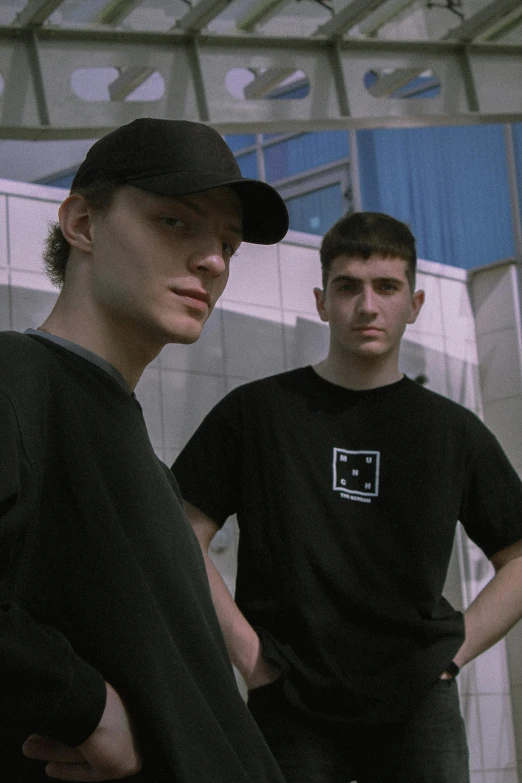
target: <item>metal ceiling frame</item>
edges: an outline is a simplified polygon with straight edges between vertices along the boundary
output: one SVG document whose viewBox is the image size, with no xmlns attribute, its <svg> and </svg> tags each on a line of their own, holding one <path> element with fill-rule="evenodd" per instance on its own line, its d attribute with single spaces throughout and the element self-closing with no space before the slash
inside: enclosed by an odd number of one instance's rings
<svg viewBox="0 0 522 783">
<path fill-rule="evenodd" d="M 223 132 L 299 131 L 335 128 L 382 127 L 522 121 L 522 46 L 482 40 L 522 20 L 521 0 L 495 0 L 437 41 L 393 41 L 374 38 L 345 38 L 342 34 L 365 21 L 373 33 L 411 5 L 414 0 L 398 0 L 387 7 L 387 0 L 352 0 L 309 37 L 279 37 L 251 34 L 256 25 L 276 13 L 289 0 L 263 0 L 237 21 L 237 31 L 226 36 L 204 30 L 233 0 L 200 0 L 184 14 L 170 31 L 142 32 L 116 28 L 143 0 L 109 0 L 92 25 L 57 27 L 47 22 L 64 0 L 30 0 L 11 26 L 0 27 L 0 73 L 5 85 L 0 97 L 0 138 L 92 138 L 136 116 L 167 116 L 199 120 L 213 125 Z M 114 68 L 121 74 L 110 86 L 107 101 L 82 101 L 71 89 L 71 73 L 77 68 Z M 441 98 L 394 98 L 394 68 L 402 86 L 407 72 L 414 75 L 430 69 L 441 81 Z M 302 99 L 266 100 L 273 73 L 291 73 L 302 69 L 310 82 L 310 94 Z M 166 83 L 163 100 L 131 103 L 125 99 L 156 70 Z M 234 99 L 225 88 L 225 77 L 232 68 L 245 68 L 257 74 L 257 80 L 245 93 L 246 101 Z M 369 69 L 388 74 L 370 93 L 364 86 L 364 76 Z"/>
<path fill-rule="evenodd" d="M 26 27 L 42 25 L 63 2 L 63 0 L 28 0 L 27 4 L 15 18 L 14 24 L 22 27 Z"/>
<path fill-rule="evenodd" d="M 494 0 L 471 17 L 446 33 L 443 39 L 458 39 L 464 41 L 471 41 L 484 34 L 500 20 L 505 16 L 519 9 L 521 4 L 521 0 Z"/>
</svg>

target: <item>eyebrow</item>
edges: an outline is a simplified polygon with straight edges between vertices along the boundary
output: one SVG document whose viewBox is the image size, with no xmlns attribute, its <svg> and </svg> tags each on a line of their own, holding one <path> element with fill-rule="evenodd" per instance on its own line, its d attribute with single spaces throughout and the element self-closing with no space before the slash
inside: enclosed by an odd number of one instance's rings
<svg viewBox="0 0 522 783">
<path fill-rule="evenodd" d="M 332 279 L 331 283 L 335 284 L 343 282 L 363 282 L 362 278 L 345 274 L 339 275 Z M 384 282 L 400 284 L 404 284 L 406 282 L 400 278 L 398 278 L 391 276 L 377 276 L 379 277 L 372 278 L 370 282 Z"/>
<path fill-rule="evenodd" d="M 185 196 L 175 196 L 174 199 L 182 203 L 193 211 L 200 216 L 204 217 L 206 213 L 206 210 Z M 236 234 L 241 241 L 243 240 L 243 233 L 242 229 L 235 224 L 231 223 L 227 225 L 227 230 L 229 230 Z"/>
</svg>

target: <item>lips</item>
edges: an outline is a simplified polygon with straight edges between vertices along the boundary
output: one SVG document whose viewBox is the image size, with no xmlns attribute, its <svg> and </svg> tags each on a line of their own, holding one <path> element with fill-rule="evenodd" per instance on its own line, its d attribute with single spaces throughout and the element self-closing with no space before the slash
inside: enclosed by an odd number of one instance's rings
<svg viewBox="0 0 522 783">
<path fill-rule="evenodd" d="M 376 334 L 377 334 L 383 331 L 383 330 L 377 327 L 371 326 L 363 326 L 359 327 L 355 327 L 353 331 L 361 333 Z"/>
<path fill-rule="evenodd" d="M 210 294 L 206 291 L 201 289 L 194 289 L 172 288 L 173 293 L 187 301 L 187 303 L 195 305 L 199 308 L 203 305 L 210 306 L 211 298 Z"/>
</svg>

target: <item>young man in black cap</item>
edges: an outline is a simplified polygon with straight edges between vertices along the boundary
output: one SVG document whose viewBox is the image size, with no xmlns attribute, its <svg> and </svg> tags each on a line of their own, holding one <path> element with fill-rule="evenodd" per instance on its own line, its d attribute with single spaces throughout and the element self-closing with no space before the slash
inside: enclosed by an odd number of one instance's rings
<svg viewBox="0 0 522 783">
<path fill-rule="evenodd" d="M 399 368 L 399 349 L 406 325 L 415 321 L 424 301 L 424 292 L 415 290 L 416 242 L 406 225 L 386 215 L 362 212 L 342 219 L 324 236 L 321 251 L 324 287 L 315 289 L 318 313 L 330 328 L 330 351 L 320 363 L 250 383 L 235 389 L 210 412 L 173 467 L 204 553 L 218 528 L 230 514 L 237 512 L 240 533 L 235 604 L 209 558 L 207 566 L 216 607 L 231 656 L 249 686 L 249 705 L 289 783 L 469 783 L 467 745 L 454 676 L 462 666 L 500 639 L 522 614 L 522 484 L 493 436 L 472 412 L 404 377 Z M 489 557 L 497 572 L 463 617 L 442 596 L 457 520 Z"/>
<path fill-rule="evenodd" d="M 170 472 L 154 455 L 133 390 L 147 364 L 170 342 L 191 343 L 197 339 L 227 281 L 230 260 L 242 240 L 267 244 L 282 239 L 289 223 L 284 202 L 268 184 L 242 178 L 233 155 L 217 132 L 199 123 L 140 119 L 103 137 L 90 150 L 59 210 L 59 224 L 49 235 L 46 260 L 49 275 L 62 286 L 55 307 L 40 329 L 0 335 L 0 511 L 1 515 L 0 692 L 1 697 L 0 778 L 8 783 L 30 783 L 43 780 L 98 781 L 129 777 L 149 783 L 281 783 L 279 771 L 239 695 L 212 604 L 199 547 L 182 512 L 177 486 Z"/>
</svg>

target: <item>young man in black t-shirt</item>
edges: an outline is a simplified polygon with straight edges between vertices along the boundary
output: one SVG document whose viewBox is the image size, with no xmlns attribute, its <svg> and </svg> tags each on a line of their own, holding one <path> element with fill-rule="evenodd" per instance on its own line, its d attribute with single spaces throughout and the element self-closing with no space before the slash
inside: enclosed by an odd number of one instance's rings
<svg viewBox="0 0 522 783">
<path fill-rule="evenodd" d="M 204 552 L 213 598 L 232 660 L 243 675 L 249 690 L 249 705 L 289 783 L 467 783 L 469 778 L 467 746 L 455 679 L 460 668 L 500 639 L 522 615 L 522 485 L 495 438 L 473 413 L 405 378 L 399 369 L 399 348 L 405 328 L 418 317 L 425 293 L 415 289 L 416 243 L 406 225 L 379 213 L 359 213 L 342 219 L 325 235 L 321 249 L 323 288 L 315 290 L 318 313 L 331 329 L 328 355 L 320 363 L 241 386 L 224 398 L 206 418 L 173 466 L 190 518 Z M 497 573 L 462 617 L 442 596 L 457 520 L 492 561 Z M 206 553 L 218 526 L 236 512 L 240 530 L 235 602 Z"/>
<path fill-rule="evenodd" d="M 146 783 L 283 783 L 279 770 L 239 694 L 210 595 L 201 552 L 183 512 L 178 488 L 170 470 L 154 454 L 134 390 L 143 371 L 167 343 L 195 343 L 227 281 L 231 258 L 243 240 L 265 244 L 280 241 L 289 224 L 283 199 L 267 184 L 243 178 L 233 154 L 217 131 L 200 123 L 142 118 L 111 132 L 93 145 L 80 167 L 48 238 L 46 268 L 61 290 L 52 312 L 36 331 L 0 333 L 0 779 L 6 783 L 35 783 L 52 780 L 101 781 L 129 778 Z"/>
</svg>

